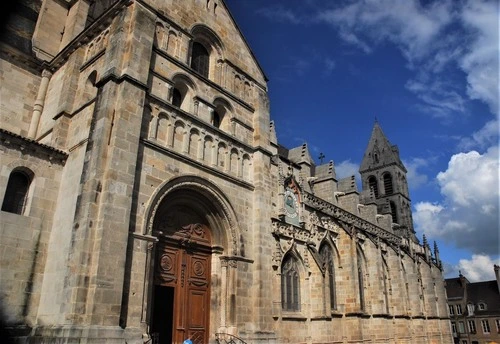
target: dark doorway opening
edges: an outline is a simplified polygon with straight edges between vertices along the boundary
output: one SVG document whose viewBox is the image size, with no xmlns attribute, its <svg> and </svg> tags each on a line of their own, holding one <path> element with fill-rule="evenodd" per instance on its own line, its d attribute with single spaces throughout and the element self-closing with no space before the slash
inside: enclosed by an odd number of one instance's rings
<svg viewBox="0 0 500 344">
<path fill-rule="evenodd" d="M 157 335 L 158 344 L 172 344 L 173 322 L 173 316 L 174 312 L 173 308 L 174 302 L 174 288 L 158 285 L 156 285 L 154 292 L 154 304 L 152 328 L 152 333 Z"/>
</svg>

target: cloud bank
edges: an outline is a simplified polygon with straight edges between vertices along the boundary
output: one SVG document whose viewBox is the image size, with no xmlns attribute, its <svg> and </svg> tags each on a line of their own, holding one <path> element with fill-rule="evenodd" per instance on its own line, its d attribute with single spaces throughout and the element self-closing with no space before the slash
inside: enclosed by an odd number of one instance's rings
<svg viewBox="0 0 500 344">
<path fill-rule="evenodd" d="M 447 170 L 439 173 L 436 177 L 443 199 L 441 203 L 422 202 L 416 203 L 413 215 L 417 231 L 424 233 L 430 237 L 439 238 L 445 241 L 455 243 L 457 247 L 470 249 L 473 253 L 495 255 L 499 253 L 499 167 L 499 154 L 498 145 L 490 148 L 483 154 L 473 151 L 452 155 Z"/>
</svg>

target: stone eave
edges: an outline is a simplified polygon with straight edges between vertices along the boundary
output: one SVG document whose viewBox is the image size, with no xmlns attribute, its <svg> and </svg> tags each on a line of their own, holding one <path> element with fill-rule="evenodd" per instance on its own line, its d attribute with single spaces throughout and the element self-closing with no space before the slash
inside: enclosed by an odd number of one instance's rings
<svg viewBox="0 0 500 344">
<path fill-rule="evenodd" d="M 66 152 L 62 151 L 50 146 L 43 144 L 31 139 L 26 138 L 22 136 L 0 128 L 0 143 L 3 145 L 11 145 L 15 149 L 22 151 L 26 153 L 40 155 L 46 159 L 58 164 L 64 165 L 65 162 L 68 156 Z"/>
<path fill-rule="evenodd" d="M 336 219 L 343 222 L 365 231 L 389 242 L 399 246 L 403 246 L 403 241 L 400 237 L 389 232 L 384 229 L 369 222 L 343 209 L 317 197 L 307 192 L 303 192 L 303 202 L 310 207 L 321 211 L 328 215 L 332 216 Z"/>
</svg>

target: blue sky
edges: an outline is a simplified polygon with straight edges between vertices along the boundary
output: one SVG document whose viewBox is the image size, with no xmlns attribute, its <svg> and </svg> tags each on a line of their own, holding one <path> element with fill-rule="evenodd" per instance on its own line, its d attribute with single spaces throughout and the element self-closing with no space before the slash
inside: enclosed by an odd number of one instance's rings
<svg viewBox="0 0 500 344">
<path fill-rule="evenodd" d="M 431 243 L 435 240 L 439 245 L 446 277 L 457 277 L 459 269 L 471 281 L 493 279 L 493 263 L 500 265 L 499 218 L 499 2 L 475 0 L 256 0 L 225 0 L 268 79 L 271 111 L 280 143 L 291 148 L 307 142 L 312 155 L 317 158 L 321 152 L 336 165 L 337 176 L 349 176 L 357 172 L 376 117 L 390 142 L 398 145 L 401 157 L 407 168 L 415 225 L 419 239 L 425 233 Z"/>
</svg>

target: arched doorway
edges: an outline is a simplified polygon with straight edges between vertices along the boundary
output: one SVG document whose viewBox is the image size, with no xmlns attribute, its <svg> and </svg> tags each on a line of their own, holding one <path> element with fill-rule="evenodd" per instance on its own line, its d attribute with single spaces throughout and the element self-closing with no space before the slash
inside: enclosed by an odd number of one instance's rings
<svg viewBox="0 0 500 344">
<path fill-rule="evenodd" d="M 154 224 L 154 231 L 159 240 L 157 245 L 154 272 L 153 306 L 152 313 L 151 331 L 157 338 L 157 344 L 182 343 L 185 339 L 190 338 L 194 344 L 203 344 L 208 342 L 209 334 L 211 257 L 212 253 L 212 234 L 205 210 L 199 203 L 200 197 L 195 201 L 195 193 L 185 189 L 181 195 L 173 195 L 165 200 L 156 216 Z"/>
</svg>

